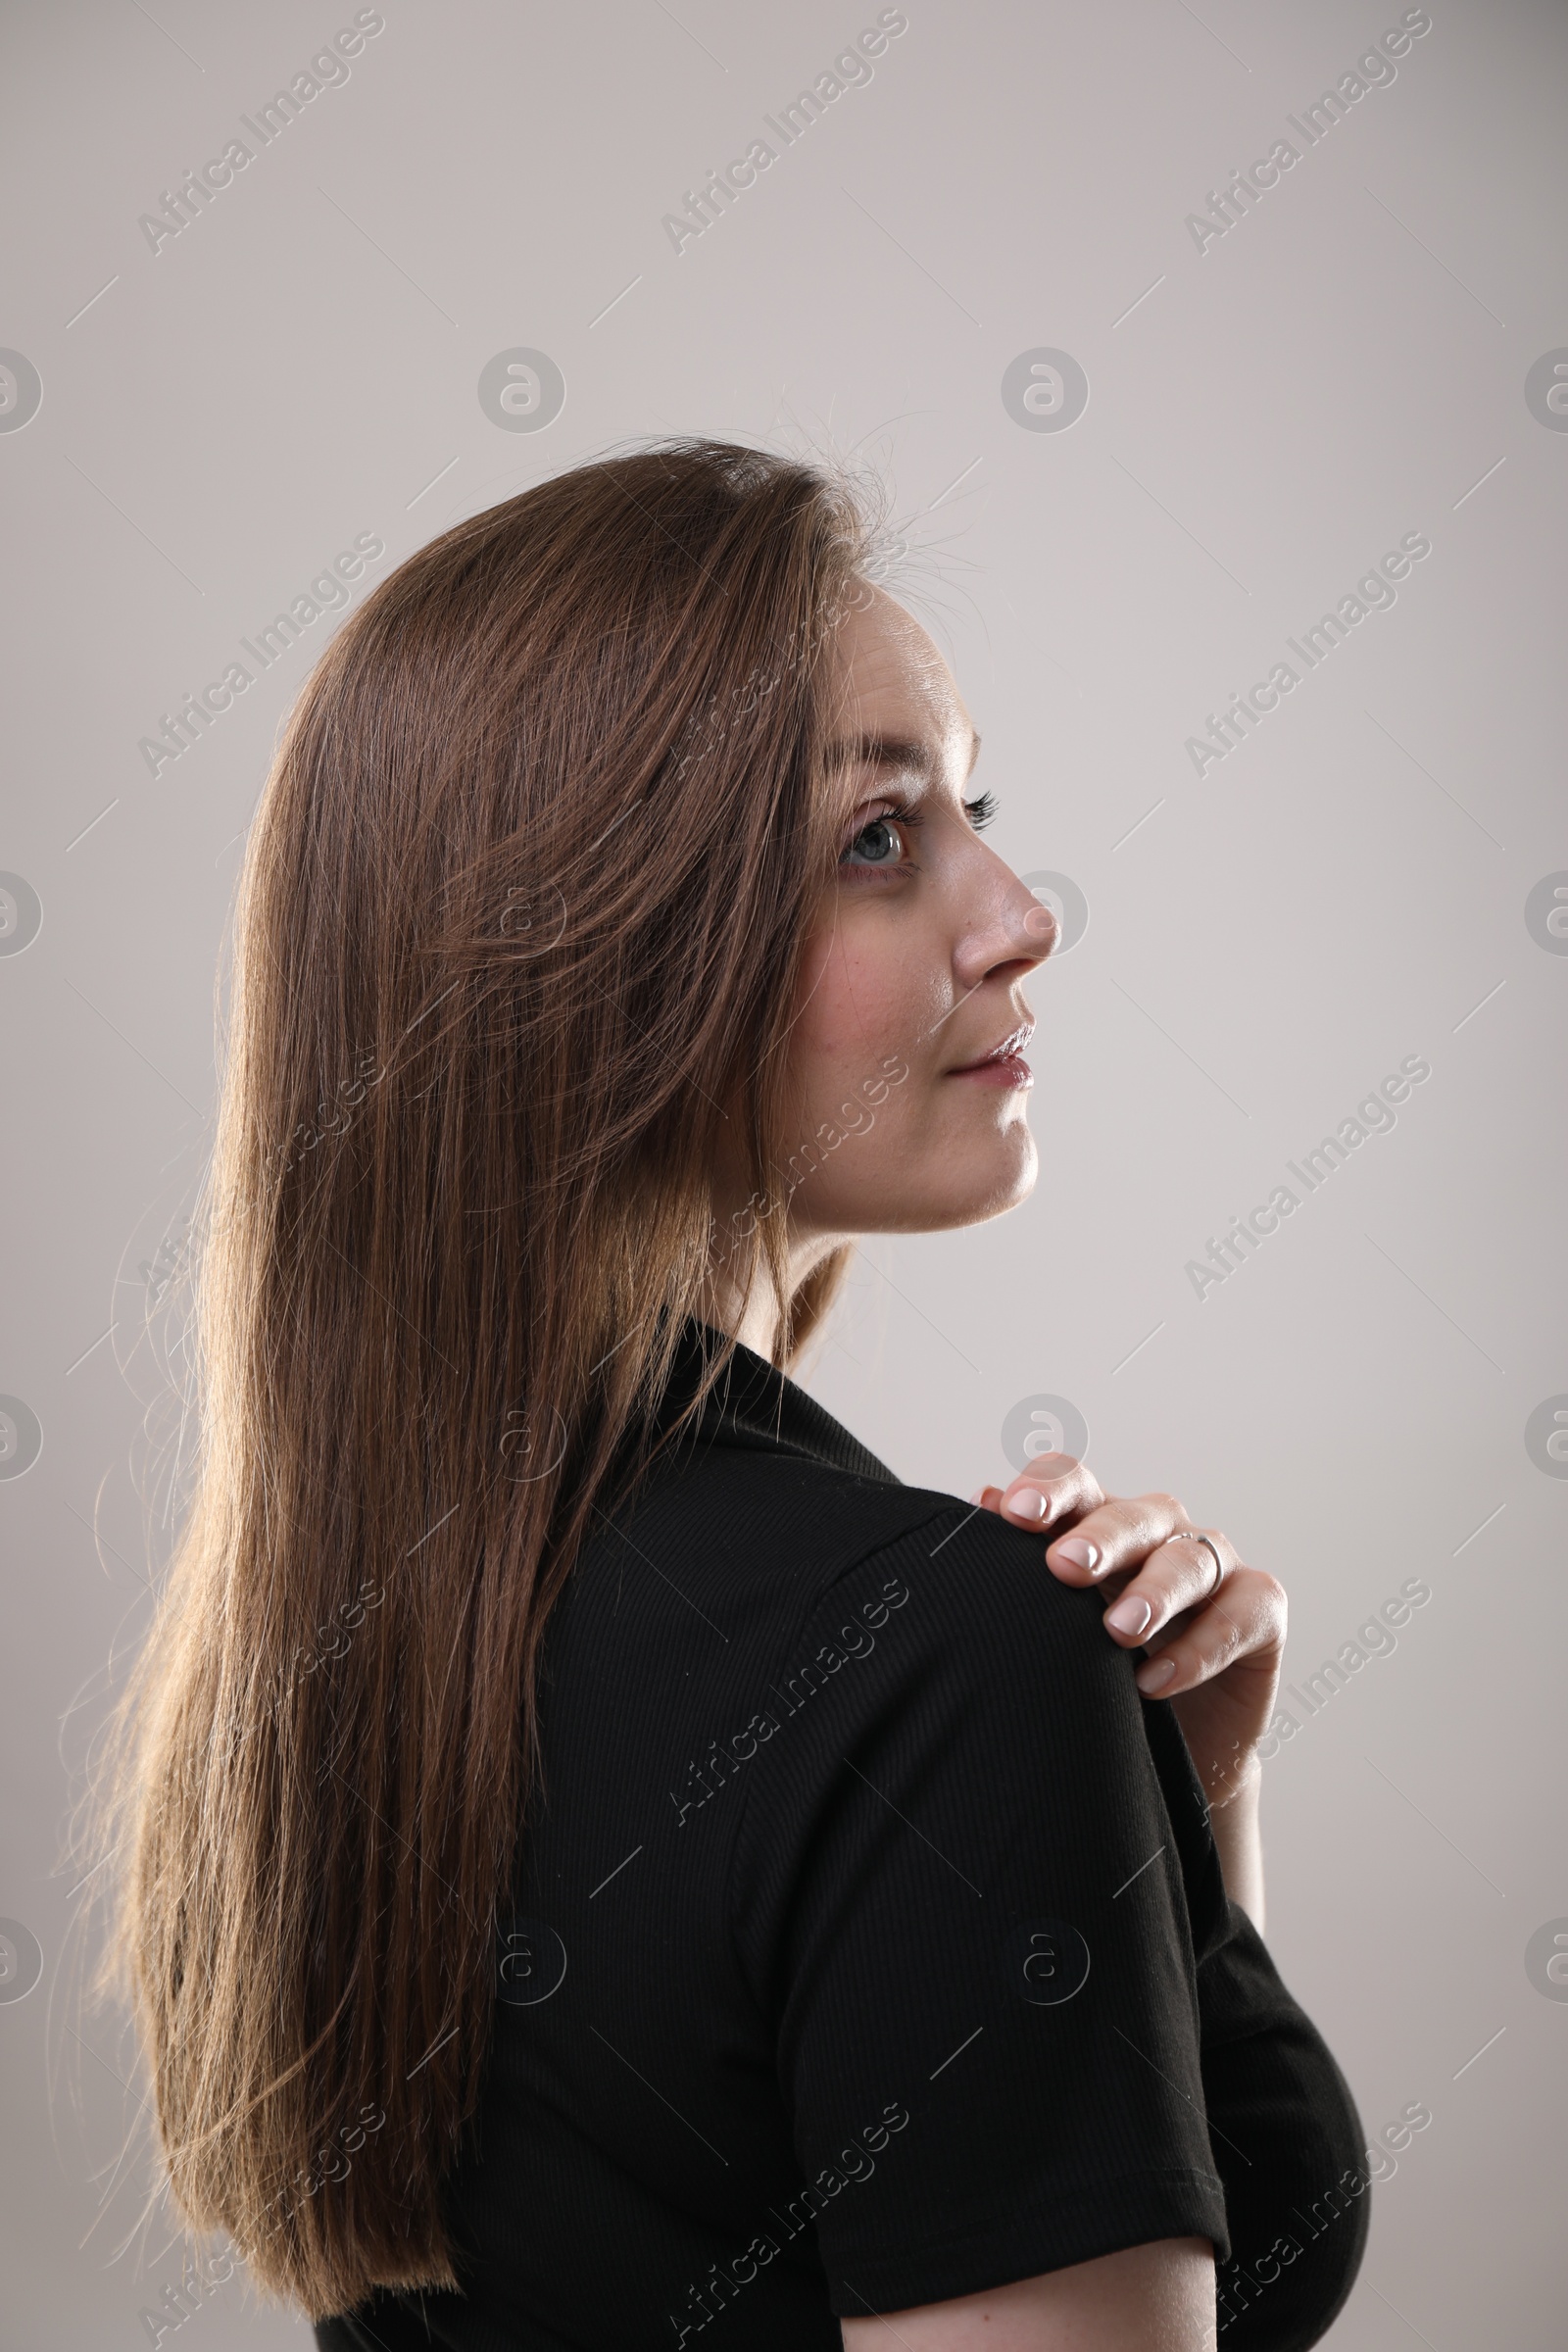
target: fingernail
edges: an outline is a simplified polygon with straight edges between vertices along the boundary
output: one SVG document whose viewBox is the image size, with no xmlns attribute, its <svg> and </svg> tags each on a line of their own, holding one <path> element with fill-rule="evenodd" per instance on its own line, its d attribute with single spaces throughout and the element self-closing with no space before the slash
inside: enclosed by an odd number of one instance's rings
<svg viewBox="0 0 1568 2352">
<path fill-rule="evenodd" d="M 971 1506 L 980 1506 L 983 1502 L 985 1489 L 978 1490 L 968 1498 Z"/>
<path fill-rule="evenodd" d="M 1135 1677 L 1136 1685 L 1145 1694 L 1152 1695 L 1165 1687 L 1175 1676 L 1177 1670 L 1175 1662 L 1167 1657 L 1148 1663 L 1139 1669 Z"/>
<path fill-rule="evenodd" d="M 1113 1630 L 1129 1637 L 1139 1637 L 1152 1620 L 1152 1610 L 1148 1601 L 1140 1596 L 1127 1595 L 1113 1605 L 1105 1614 L 1104 1623 Z"/>
<path fill-rule="evenodd" d="M 1100 1558 L 1099 1549 L 1094 1544 L 1078 1536 L 1070 1536 L 1055 1544 L 1053 1548 L 1056 1557 L 1085 1571 L 1093 1571 Z"/>
<path fill-rule="evenodd" d="M 1037 1487 L 1026 1486 L 1007 1497 L 1004 1506 L 1010 1515 L 1030 1521 L 1039 1521 L 1047 1515 L 1050 1501 Z"/>
</svg>

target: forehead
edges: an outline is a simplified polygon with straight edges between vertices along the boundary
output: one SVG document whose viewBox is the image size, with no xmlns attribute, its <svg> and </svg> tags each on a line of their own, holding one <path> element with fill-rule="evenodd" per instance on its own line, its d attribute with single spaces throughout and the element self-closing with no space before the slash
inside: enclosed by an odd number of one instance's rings
<svg viewBox="0 0 1568 2352">
<path fill-rule="evenodd" d="M 836 644 L 836 680 L 843 717 L 857 732 L 905 735 L 943 744 L 951 738 L 962 752 L 971 741 L 971 719 L 943 655 L 918 620 L 885 591 L 871 587 L 841 623 Z"/>
</svg>

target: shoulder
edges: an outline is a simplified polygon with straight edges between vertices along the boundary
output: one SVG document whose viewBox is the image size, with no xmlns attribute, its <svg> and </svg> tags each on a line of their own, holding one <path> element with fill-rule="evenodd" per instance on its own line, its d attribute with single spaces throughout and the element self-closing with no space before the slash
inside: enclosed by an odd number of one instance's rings
<svg viewBox="0 0 1568 2352">
<path fill-rule="evenodd" d="M 1056 2043 L 1037 2020 L 1055 2013 L 1028 1987 L 1031 1961 L 1094 1954 L 1095 2001 L 1069 2013 L 1069 2041 L 1094 2007 L 1093 2061 L 1109 2076 L 1127 2060 L 1107 2022 L 1119 2017 L 1156 2069 L 1197 2096 L 1173 2040 L 1197 2027 L 1188 1868 L 1200 1825 L 1172 1819 L 1181 1780 L 1154 1752 L 1131 1659 L 1104 1635 L 1099 1593 L 1061 1585 L 1045 1564 L 1043 1541 L 950 1498 L 926 1497 L 934 1507 L 844 1568 L 817 1592 L 750 1729 L 745 1795 L 729 1854 L 726 1897 L 739 1952 L 760 1999 L 776 2007 L 788 2034 L 819 1996 L 835 2067 L 843 2060 L 841 2019 L 895 1984 L 905 2014 L 915 1961 L 930 2030 L 917 2034 L 924 2076 L 989 2017 L 998 2052 L 1025 2034 L 1047 2075 L 1035 2091 L 1055 2098 Z M 886 2070 L 908 2075 L 908 2034 L 891 2026 Z M 1146 2085 L 1132 2099 L 1138 2115 L 1149 2105 Z"/>
<path fill-rule="evenodd" d="M 883 1589 L 896 1590 L 913 1647 L 954 1676 L 979 1673 L 997 1701 L 1014 1688 L 1039 1698 L 1042 1668 L 1068 1671 L 1080 1692 L 1091 1683 L 1100 1694 L 1130 1676 L 1129 1662 L 1102 1634 L 1101 1595 L 1062 1584 L 1047 1567 L 1043 1538 L 941 1493 L 906 1487 L 895 1491 L 902 1501 L 870 1547 L 820 1581 L 806 1630 L 839 1615 L 874 1614 Z"/>
<path fill-rule="evenodd" d="M 708 1604 L 734 1603 L 743 1590 L 751 1607 L 802 1638 L 840 1617 L 875 1626 L 886 1608 L 898 1608 L 904 1628 L 919 1628 L 915 1646 L 931 1646 L 954 1667 L 995 1661 L 999 1642 L 1037 1667 L 1043 1649 L 1115 1665 L 1120 1658 L 1100 1629 L 1099 1596 L 1060 1585 L 1045 1564 L 1043 1540 L 947 1493 L 853 1472 L 795 1453 L 714 1446 L 696 1458 L 671 1463 L 641 1492 L 631 1514 L 596 1537 L 594 1549 L 609 1564 L 628 1541 L 661 1567 L 679 1556 L 683 1583 Z"/>
<path fill-rule="evenodd" d="M 1034 1811 L 1050 1789 L 1097 1812 L 1136 1792 L 1141 1807 L 1161 1778 L 1150 1750 L 1132 1659 L 1105 1637 L 1099 1593 L 1062 1585 L 1046 1565 L 1042 1539 L 935 1492 L 903 1489 L 910 1518 L 808 1585 L 789 1635 L 777 1619 L 779 1666 L 770 1686 L 778 1703 L 777 1770 L 765 1776 L 776 1803 L 813 1814 L 821 1791 L 873 1753 L 906 1788 L 948 1789 L 964 1810 Z"/>
</svg>

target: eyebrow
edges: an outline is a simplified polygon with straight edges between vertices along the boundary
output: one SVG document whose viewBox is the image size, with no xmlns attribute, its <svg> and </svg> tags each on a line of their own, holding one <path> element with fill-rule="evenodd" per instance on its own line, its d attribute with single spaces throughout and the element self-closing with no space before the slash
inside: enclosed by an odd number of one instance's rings
<svg viewBox="0 0 1568 2352">
<path fill-rule="evenodd" d="M 935 770 L 936 760 L 928 745 L 917 740 L 893 737 L 867 732 L 829 746 L 829 760 L 832 765 L 852 761 L 915 773 L 929 783 Z M 967 773 L 972 773 L 983 740 L 971 725 L 971 745 Z"/>
</svg>

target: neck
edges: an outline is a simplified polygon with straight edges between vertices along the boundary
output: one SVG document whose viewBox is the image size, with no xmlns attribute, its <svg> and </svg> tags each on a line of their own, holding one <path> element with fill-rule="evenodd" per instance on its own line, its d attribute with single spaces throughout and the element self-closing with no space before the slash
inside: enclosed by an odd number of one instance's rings
<svg viewBox="0 0 1568 2352">
<path fill-rule="evenodd" d="M 778 1335 L 778 1313 L 772 1291 L 762 1270 L 748 1292 L 743 1292 L 724 1268 L 714 1267 L 709 1276 L 701 1311 L 705 1322 L 729 1335 L 766 1360 L 772 1361 Z M 845 1237 L 815 1234 L 791 1237 L 788 1247 L 788 1289 L 792 1296 L 818 1263 L 834 1250 Z"/>
</svg>

